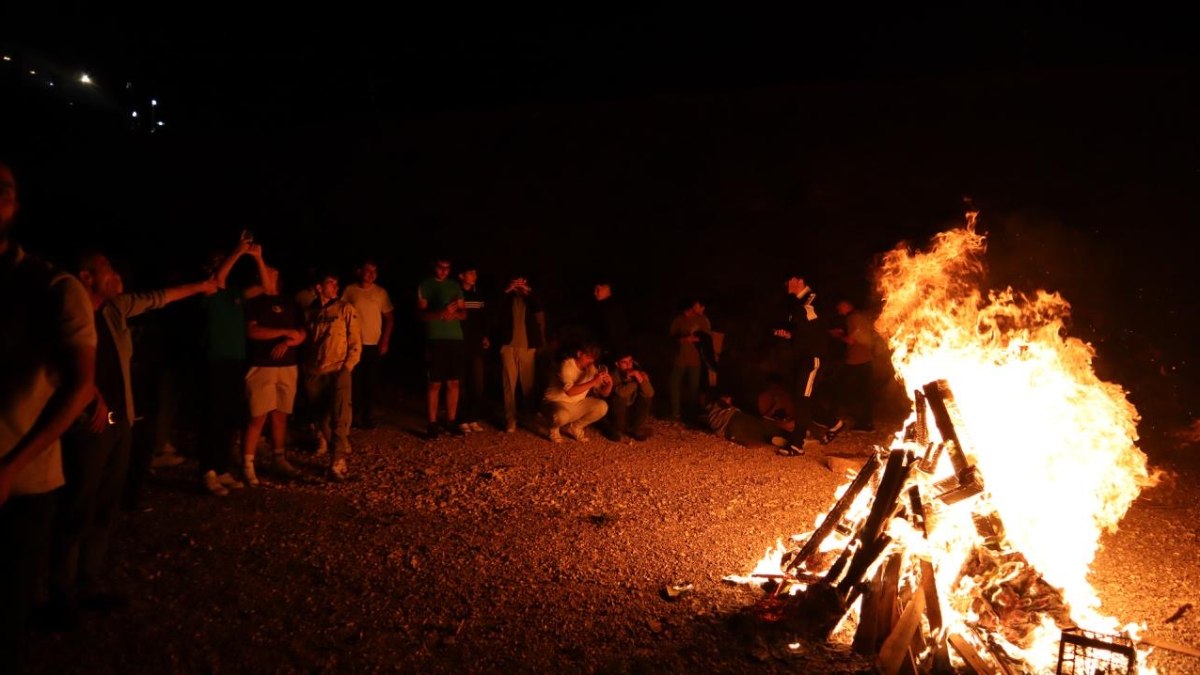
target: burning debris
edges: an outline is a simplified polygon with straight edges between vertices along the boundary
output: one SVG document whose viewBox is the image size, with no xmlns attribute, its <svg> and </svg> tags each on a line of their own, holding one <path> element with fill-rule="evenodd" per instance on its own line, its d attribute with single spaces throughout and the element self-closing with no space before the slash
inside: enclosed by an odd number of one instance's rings
<svg viewBox="0 0 1200 675">
<path fill-rule="evenodd" d="M 913 411 L 888 450 L 877 446 L 812 532 L 768 554 L 751 576 L 770 583 L 770 593 L 751 611 L 757 618 L 813 639 L 849 638 L 856 652 L 873 655 L 884 673 L 1127 673 L 1137 668 L 1136 627 L 1120 628 L 1116 620 L 1098 613 L 1100 602 L 1086 578 L 1103 530 L 1113 530 L 1142 488 L 1155 483 L 1135 442 L 1137 414 L 1119 386 L 1100 381 L 1091 370 L 1092 347 L 1063 334 L 1069 305 L 1059 296 L 1041 291 L 1031 300 L 1009 290 L 982 295 L 972 279 L 982 272 L 983 237 L 974 232 L 972 213 L 965 228 L 938 235 L 930 252 L 914 253 L 899 247 L 886 256 L 878 279 L 884 305 L 876 327 L 890 339 L 896 372 L 904 382 L 925 384 L 912 390 Z M 940 373 L 954 374 L 952 386 Z"/>
</svg>

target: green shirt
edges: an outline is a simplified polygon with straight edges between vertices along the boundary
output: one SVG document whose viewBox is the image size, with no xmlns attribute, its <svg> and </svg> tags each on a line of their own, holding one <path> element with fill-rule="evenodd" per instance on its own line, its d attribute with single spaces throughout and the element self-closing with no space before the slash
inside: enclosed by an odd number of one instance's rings
<svg viewBox="0 0 1200 675">
<path fill-rule="evenodd" d="M 206 353 L 209 363 L 216 363 L 232 361 L 244 361 L 246 357 L 246 337 L 242 290 L 229 288 L 218 290 L 214 295 L 205 298 L 205 311 L 207 323 L 207 335 Z"/>
<path fill-rule="evenodd" d="M 420 285 L 418 290 L 419 298 L 428 301 L 425 311 L 438 311 L 445 308 L 454 301 L 463 297 L 463 292 L 458 282 L 448 278 L 439 282 L 434 276 L 424 280 Z M 426 326 L 426 334 L 429 339 L 454 340 L 463 340 L 464 336 L 461 325 L 461 321 L 457 319 L 449 320 L 431 319 L 424 322 Z"/>
</svg>

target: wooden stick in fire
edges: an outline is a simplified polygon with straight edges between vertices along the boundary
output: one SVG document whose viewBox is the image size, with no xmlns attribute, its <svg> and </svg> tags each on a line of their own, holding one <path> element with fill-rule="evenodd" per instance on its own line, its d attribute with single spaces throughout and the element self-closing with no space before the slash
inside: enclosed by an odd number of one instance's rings
<svg viewBox="0 0 1200 675">
<path fill-rule="evenodd" d="M 877 472 L 881 464 L 879 457 L 873 454 L 864 464 L 849 487 L 801 548 L 792 550 L 785 554 L 781 561 L 784 571 L 793 572 L 792 568 L 800 565 L 816 552 L 819 546 L 837 525 L 862 490 Z"/>
<path fill-rule="evenodd" d="M 954 398 L 946 380 L 937 380 L 926 384 L 923 388 L 928 405 L 954 468 L 955 477 L 951 485 L 946 485 L 946 491 L 936 496 L 947 504 L 952 504 L 980 493 L 984 490 L 982 478 L 974 466 L 970 464 L 954 425 L 951 411 L 954 407 Z"/>
</svg>

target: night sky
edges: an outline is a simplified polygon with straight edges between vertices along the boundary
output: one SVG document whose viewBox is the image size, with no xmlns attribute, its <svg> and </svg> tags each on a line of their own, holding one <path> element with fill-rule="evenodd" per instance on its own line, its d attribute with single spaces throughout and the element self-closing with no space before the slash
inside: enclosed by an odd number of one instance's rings
<svg viewBox="0 0 1200 675">
<path fill-rule="evenodd" d="M 954 9 L 801 8 L 782 14 L 676 8 L 624 14 L 614 5 L 547 13 L 397 8 L 398 16 L 345 4 L 252 17 L 244 5 L 97 9 L 85 4 L 6 3 L 0 20 L 0 82 L 4 86 L 2 151 L 19 165 L 25 207 L 21 238 L 50 254 L 100 242 L 146 283 L 187 274 L 204 248 L 229 245 L 248 226 L 294 278 L 309 263 L 341 268 L 368 251 L 384 264 L 382 282 L 403 298 L 435 251 L 477 263 L 488 280 L 519 270 L 534 280 L 566 319 L 597 278 L 609 277 L 647 328 L 665 329 L 676 302 L 693 293 L 708 299 L 715 327 L 755 321 L 792 272 L 809 275 L 818 291 L 871 303 L 869 273 L 872 257 L 904 240 L 918 243 L 958 220 L 969 197 L 990 239 L 993 283 L 1060 290 L 1076 308 L 1075 331 L 1095 343 L 1112 370 L 1150 397 L 1175 396 L 1174 412 L 1189 413 L 1198 325 L 1193 275 L 1200 201 L 1196 43 L 1184 19 L 1146 9 L 1101 15 L 1087 5 Z M 163 126 L 148 133 L 149 98 Z M 83 70 L 97 83 L 85 88 L 74 81 Z"/>
</svg>

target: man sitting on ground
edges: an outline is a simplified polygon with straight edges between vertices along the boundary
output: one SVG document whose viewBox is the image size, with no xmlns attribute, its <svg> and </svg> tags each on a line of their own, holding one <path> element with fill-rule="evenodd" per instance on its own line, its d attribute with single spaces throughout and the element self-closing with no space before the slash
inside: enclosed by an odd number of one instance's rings
<svg viewBox="0 0 1200 675">
<path fill-rule="evenodd" d="M 623 434 L 627 434 L 634 439 L 640 441 L 646 440 L 650 434 L 646 424 L 652 405 L 654 390 L 649 376 L 635 361 L 628 349 L 617 350 L 616 369 L 613 379 L 612 395 L 608 397 L 608 412 L 603 432 L 606 438 L 613 441 L 620 441 Z"/>
</svg>

